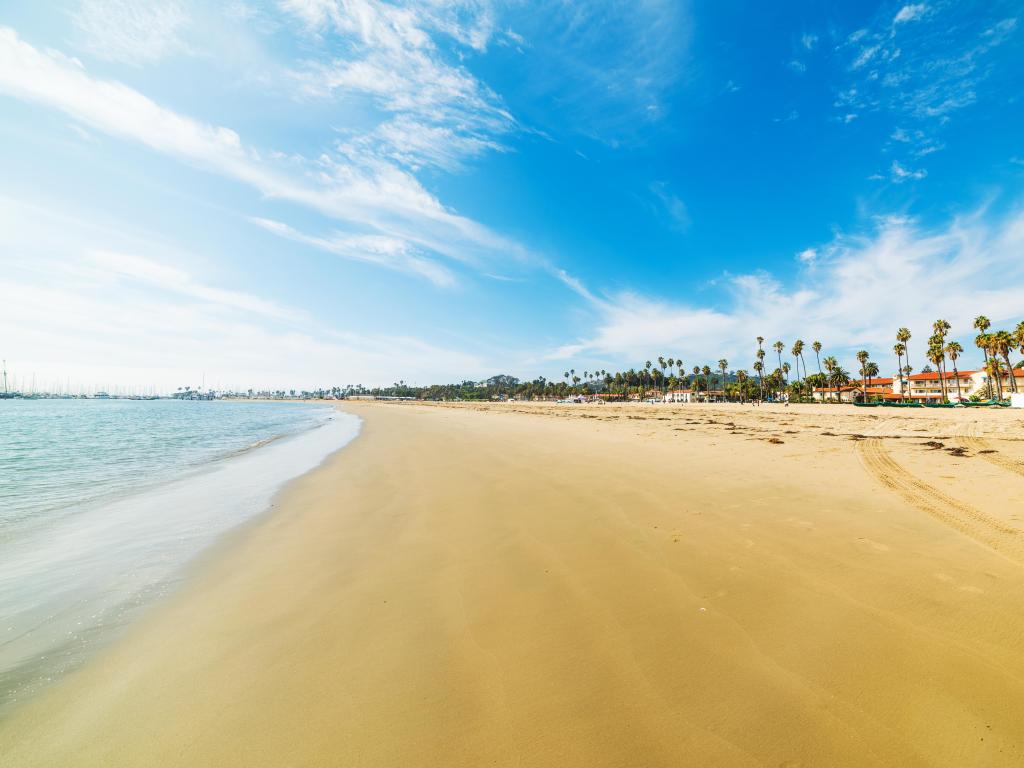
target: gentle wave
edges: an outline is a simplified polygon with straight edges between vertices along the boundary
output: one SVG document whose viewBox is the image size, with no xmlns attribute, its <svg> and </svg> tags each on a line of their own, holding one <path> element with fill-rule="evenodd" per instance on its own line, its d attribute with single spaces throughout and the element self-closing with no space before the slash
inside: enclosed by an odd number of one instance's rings
<svg viewBox="0 0 1024 768">
<path fill-rule="evenodd" d="M 212 435 L 206 450 L 172 461 L 177 471 L 172 477 L 158 467 L 144 477 L 116 478 L 79 503 L 53 508 L 34 506 L 27 525 L 24 517 L 7 511 L 8 527 L 0 541 L 0 708 L 18 703 L 52 680 L 78 666 L 100 644 L 108 640 L 145 605 L 168 592 L 177 583 L 187 562 L 224 532 L 268 508 L 272 498 L 284 483 L 312 469 L 359 434 L 359 419 L 321 407 L 316 414 L 281 421 L 276 414 L 269 415 L 279 433 L 241 441 L 243 430 L 232 424 L 232 439 Z M 210 410 L 205 415 L 212 433 L 223 411 Z M 36 477 L 29 487 L 45 489 L 45 482 Z M 121 430 L 132 429 L 133 415 L 129 414 Z M 10 479 L 9 464 L 2 464 L 3 479 Z M 25 493 L 8 488 L 4 492 L 13 498 Z M 190 451 L 195 439 L 188 435 L 184 444 Z M 238 447 L 225 451 L 228 442 L 235 442 Z M 52 465 L 49 460 L 37 463 L 42 468 Z"/>
</svg>

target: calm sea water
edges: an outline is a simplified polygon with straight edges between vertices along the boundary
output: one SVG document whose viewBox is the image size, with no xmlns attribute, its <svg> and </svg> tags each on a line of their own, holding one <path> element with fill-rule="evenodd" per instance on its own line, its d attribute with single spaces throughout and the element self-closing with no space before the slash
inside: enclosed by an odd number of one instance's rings
<svg viewBox="0 0 1024 768">
<path fill-rule="evenodd" d="M 289 480 L 308 471 L 357 435 L 359 420 L 326 406 L 292 403 L 142 401 L 0 400 L 0 710 L 5 709 L 74 667 L 125 625 L 139 608 L 175 587 L 187 562 L 222 533 L 267 508 L 274 493 Z"/>
</svg>

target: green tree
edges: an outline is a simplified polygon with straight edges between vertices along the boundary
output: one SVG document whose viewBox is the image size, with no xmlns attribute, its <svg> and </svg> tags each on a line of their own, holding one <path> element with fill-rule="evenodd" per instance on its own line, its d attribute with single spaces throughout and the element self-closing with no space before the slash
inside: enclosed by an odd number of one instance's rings
<svg viewBox="0 0 1024 768">
<path fill-rule="evenodd" d="M 909 349 L 908 342 L 912 336 L 908 328 L 902 327 L 898 329 L 896 336 L 896 341 L 904 345 L 905 355 L 907 358 L 907 365 L 910 365 L 909 356 Z"/>
</svg>

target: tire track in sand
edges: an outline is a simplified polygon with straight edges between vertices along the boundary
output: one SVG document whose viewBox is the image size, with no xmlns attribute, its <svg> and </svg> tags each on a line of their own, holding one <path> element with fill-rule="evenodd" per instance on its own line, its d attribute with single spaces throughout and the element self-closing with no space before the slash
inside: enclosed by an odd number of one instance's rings
<svg viewBox="0 0 1024 768">
<path fill-rule="evenodd" d="M 1008 457 L 996 451 L 992 447 L 990 443 L 977 435 L 977 426 L 973 424 L 967 424 L 962 427 L 957 436 L 959 441 L 966 447 L 972 450 L 981 458 L 996 466 L 1024 477 L 1024 461 Z"/>
<path fill-rule="evenodd" d="M 897 493 L 912 505 L 979 543 L 1024 566 L 1024 543 L 1021 531 L 997 520 L 967 504 L 951 497 L 909 473 L 891 457 L 884 447 L 881 439 L 872 437 L 858 442 L 857 447 L 859 456 L 866 470 L 883 485 Z"/>
</svg>

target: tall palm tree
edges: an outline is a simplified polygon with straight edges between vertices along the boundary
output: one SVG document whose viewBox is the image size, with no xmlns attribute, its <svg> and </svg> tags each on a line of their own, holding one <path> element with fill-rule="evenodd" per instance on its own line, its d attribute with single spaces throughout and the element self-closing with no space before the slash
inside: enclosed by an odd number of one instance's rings
<svg viewBox="0 0 1024 768">
<path fill-rule="evenodd" d="M 989 341 L 987 332 L 991 325 L 989 320 L 985 315 L 981 315 L 974 318 L 973 327 L 980 332 L 975 338 L 975 345 L 983 351 L 984 361 L 984 369 L 988 374 L 988 359 L 989 355 L 988 351 Z M 987 376 L 986 383 L 987 395 L 990 400 L 993 396 L 991 378 Z"/>
<path fill-rule="evenodd" d="M 898 329 L 896 336 L 896 341 L 904 345 L 905 353 L 904 353 L 907 359 L 907 365 L 910 365 L 909 356 L 909 349 L 908 342 L 912 336 L 908 328 L 902 327 Z"/>
<path fill-rule="evenodd" d="M 787 360 L 784 364 L 783 362 L 782 370 L 784 377 L 786 385 L 788 386 L 788 377 L 791 367 Z"/>
<path fill-rule="evenodd" d="M 712 369 L 707 365 L 702 367 L 702 372 L 705 378 L 706 396 L 707 401 L 710 402 L 711 398 L 711 375 Z"/>
<path fill-rule="evenodd" d="M 935 365 L 940 385 L 940 389 L 942 400 L 946 400 L 945 382 L 942 373 L 941 361 L 944 357 L 944 353 L 940 338 L 936 334 L 930 338 L 926 356 L 929 361 Z"/>
<path fill-rule="evenodd" d="M 1024 355 L 1024 321 L 1020 321 L 1016 327 L 1013 335 L 1019 352 Z"/>
<path fill-rule="evenodd" d="M 983 351 L 984 363 L 983 367 L 987 375 L 989 372 L 989 367 L 990 351 L 993 345 L 991 335 L 985 332 L 981 332 L 975 338 L 975 346 Z M 994 393 L 991 376 L 986 375 L 986 394 L 989 399 L 994 398 Z"/>
<path fill-rule="evenodd" d="M 955 378 L 957 389 L 957 397 L 958 403 L 962 401 L 961 387 L 956 362 L 959 357 L 963 352 L 962 346 L 957 341 L 951 341 L 946 346 L 945 351 L 952 362 L 953 366 L 954 380 Z"/>
<path fill-rule="evenodd" d="M 674 367 L 676 362 L 673 358 L 669 357 L 667 360 L 668 368 L 669 366 L 670 376 L 675 377 Z"/>
<path fill-rule="evenodd" d="M 700 366 L 695 365 L 692 370 L 694 378 L 693 383 L 692 389 L 694 390 L 694 395 L 699 389 L 699 376 L 701 371 Z"/>
<path fill-rule="evenodd" d="M 740 399 L 741 404 L 745 401 L 745 384 L 748 378 L 748 374 L 746 370 L 742 369 L 736 370 L 737 387 L 739 391 Z"/>
<path fill-rule="evenodd" d="M 943 379 L 946 380 L 945 345 L 945 339 L 951 327 L 949 323 L 943 319 L 938 319 L 933 325 L 933 331 L 938 338 L 938 342 L 941 348 L 942 354 L 942 363 L 941 361 Z"/>
<path fill-rule="evenodd" d="M 866 365 L 867 378 L 869 387 L 872 386 L 873 380 L 879 373 L 879 367 L 877 363 L 870 360 Z"/>
<path fill-rule="evenodd" d="M 718 362 L 718 367 L 722 373 L 722 383 L 723 399 L 725 395 L 725 388 L 726 378 L 728 367 L 728 363 L 726 359 L 720 359 Z"/>
<path fill-rule="evenodd" d="M 760 360 L 756 360 L 753 364 L 753 370 L 757 373 L 759 380 L 759 390 L 761 399 L 763 399 L 763 364 Z"/>
<path fill-rule="evenodd" d="M 1003 400 L 1003 392 L 1002 379 L 1003 365 L 996 355 L 990 352 L 988 359 L 987 368 L 988 377 L 990 382 L 995 379 L 997 387 L 997 396 L 999 400 Z"/>
<path fill-rule="evenodd" d="M 869 353 L 865 350 L 861 350 L 856 353 L 856 358 L 861 365 L 860 372 L 862 376 L 862 389 L 866 391 L 867 385 L 867 364 L 869 357 Z"/>
<path fill-rule="evenodd" d="M 797 339 L 794 343 L 791 350 L 791 354 L 795 359 L 796 377 L 798 381 L 802 380 L 800 369 L 800 364 L 804 343 L 801 339 Z M 803 372 L 806 376 L 806 371 Z"/>
<path fill-rule="evenodd" d="M 819 375 L 822 373 L 822 369 L 820 355 L 822 348 L 821 342 L 816 340 L 812 344 L 812 348 L 816 356 L 817 364 Z"/>
<path fill-rule="evenodd" d="M 777 353 L 778 359 L 779 367 L 780 371 L 782 367 L 782 360 L 781 355 L 784 348 L 784 345 L 782 341 L 776 341 L 773 345 L 773 347 Z"/>
<path fill-rule="evenodd" d="M 904 386 L 902 363 L 902 357 L 906 350 L 904 345 L 898 341 L 893 348 L 894 353 L 896 353 L 898 358 L 898 366 L 897 371 L 900 382 L 900 389 L 901 395 L 905 397 L 907 390 Z"/>
<path fill-rule="evenodd" d="M 1018 392 L 1014 370 L 1010 361 L 1009 355 L 1010 351 L 1016 348 L 1015 341 L 1013 335 L 1006 331 L 1001 330 L 993 334 L 993 345 L 998 355 L 1002 357 L 1006 365 L 1009 378 L 1011 392 Z"/>
<path fill-rule="evenodd" d="M 824 365 L 827 372 L 829 383 L 833 377 L 840 368 L 839 364 L 835 357 L 831 356 L 827 356 L 824 361 Z M 835 392 L 837 400 L 839 399 L 839 393 L 838 384 L 835 387 Z"/>
</svg>

